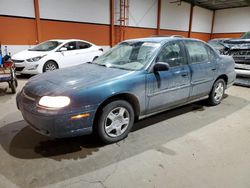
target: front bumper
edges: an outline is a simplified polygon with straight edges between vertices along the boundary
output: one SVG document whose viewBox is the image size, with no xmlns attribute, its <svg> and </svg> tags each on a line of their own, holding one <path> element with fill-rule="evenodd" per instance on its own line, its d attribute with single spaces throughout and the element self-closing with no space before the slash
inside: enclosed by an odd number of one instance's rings
<svg viewBox="0 0 250 188">
<path fill-rule="evenodd" d="M 248 63 L 236 62 L 235 65 L 235 70 L 238 76 L 241 76 L 250 77 L 250 62 Z"/>
<path fill-rule="evenodd" d="M 18 109 L 20 110 L 22 114 L 24 119 L 30 126 L 32 128 L 37 132 L 44 135 L 55 138 L 72 137 L 84 135 L 92 133 L 93 122 L 96 109 L 84 110 L 81 109 L 73 111 L 72 110 L 68 111 L 61 112 L 59 113 L 54 111 L 41 109 L 42 108 L 37 107 L 36 103 L 21 92 L 17 96 L 16 100 Z M 85 118 L 77 119 L 72 120 L 71 117 L 79 114 L 83 114 L 88 112 L 89 116 Z"/>
<path fill-rule="evenodd" d="M 14 59 L 16 69 L 16 73 L 19 74 L 37 74 L 42 73 L 40 69 L 41 69 L 40 66 L 41 65 L 37 62 L 31 62 L 23 61 L 15 62 L 15 61 Z"/>
</svg>

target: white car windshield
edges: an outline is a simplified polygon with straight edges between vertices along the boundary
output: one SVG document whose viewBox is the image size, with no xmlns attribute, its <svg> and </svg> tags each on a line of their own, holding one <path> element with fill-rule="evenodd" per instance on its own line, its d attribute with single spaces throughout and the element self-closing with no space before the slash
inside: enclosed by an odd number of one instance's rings
<svg viewBox="0 0 250 188">
<path fill-rule="evenodd" d="M 161 45 L 160 43 L 152 42 L 143 42 L 133 41 L 131 42 L 123 42 L 108 51 L 95 60 L 93 63 L 104 66 L 114 68 L 116 68 L 128 70 L 139 70 L 143 68 L 152 57 L 154 53 Z"/>
<path fill-rule="evenodd" d="M 31 51 L 50 51 L 54 49 L 61 44 L 63 43 L 56 41 L 47 41 L 45 42 L 44 42 L 40 44 L 39 44 L 36 46 L 28 50 Z"/>
</svg>

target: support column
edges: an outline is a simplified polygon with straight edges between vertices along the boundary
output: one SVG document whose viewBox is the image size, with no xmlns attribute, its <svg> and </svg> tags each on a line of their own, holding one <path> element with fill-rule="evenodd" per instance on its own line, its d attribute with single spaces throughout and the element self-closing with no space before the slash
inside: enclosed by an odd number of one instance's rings
<svg viewBox="0 0 250 188">
<path fill-rule="evenodd" d="M 191 4 L 190 13 L 189 26 L 188 34 L 188 38 L 190 38 L 192 30 L 192 24 L 193 16 L 193 12 L 194 4 Z"/>
<path fill-rule="evenodd" d="M 161 0 L 158 0 L 158 4 L 157 17 L 157 35 L 160 35 L 160 28 L 161 14 Z"/>
<path fill-rule="evenodd" d="M 112 47 L 114 43 L 113 40 L 114 42 L 114 0 L 110 0 L 110 47 Z"/>
<path fill-rule="evenodd" d="M 41 29 L 40 20 L 39 5 L 39 0 L 34 0 L 34 5 L 35 15 L 36 25 L 37 41 L 35 42 L 40 43 L 41 41 Z"/>
<path fill-rule="evenodd" d="M 212 39 L 212 37 L 214 26 L 215 12 L 215 10 L 213 10 L 212 24 L 211 26 L 210 39 Z"/>
</svg>

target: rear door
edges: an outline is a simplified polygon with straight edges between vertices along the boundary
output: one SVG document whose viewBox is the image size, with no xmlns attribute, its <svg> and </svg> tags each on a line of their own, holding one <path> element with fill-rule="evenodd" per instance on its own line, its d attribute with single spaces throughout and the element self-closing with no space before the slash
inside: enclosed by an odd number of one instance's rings
<svg viewBox="0 0 250 188">
<path fill-rule="evenodd" d="M 147 75 L 147 85 L 148 109 L 148 113 L 150 113 L 166 108 L 179 104 L 186 102 L 189 96 L 190 90 L 190 78 L 191 80 L 190 70 L 187 61 L 185 50 L 180 42 L 176 41 L 177 42 L 170 42 L 163 46 L 157 57 L 155 62 L 167 62 L 171 68 L 167 71 L 152 72 Z"/>
<path fill-rule="evenodd" d="M 80 64 L 88 62 L 92 62 L 95 56 L 98 56 L 97 53 L 98 50 L 92 45 L 86 42 L 81 41 L 77 41 L 77 48 L 76 53 L 79 58 L 78 64 Z"/>
<path fill-rule="evenodd" d="M 210 91 L 214 81 L 214 79 L 216 68 L 216 61 L 211 58 L 208 50 L 208 46 L 202 42 L 198 41 L 184 41 L 189 57 L 189 61 L 191 72 L 191 81 L 192 89 L 190 95 L 190 100 L 207 95 Z"/>
</svg>

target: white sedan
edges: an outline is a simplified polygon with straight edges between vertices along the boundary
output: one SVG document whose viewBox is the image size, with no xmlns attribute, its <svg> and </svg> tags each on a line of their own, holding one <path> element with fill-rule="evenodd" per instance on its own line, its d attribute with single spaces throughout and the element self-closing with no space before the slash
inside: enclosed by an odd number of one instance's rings
<svg viewBox="0 0 250 188">
<path fill-rule="evenodd" d="M 59 68 L 63 68 L 80 64 L 88 62 L 91 62 L 98 57 L 103 53 L 103 49 L 99 46 L 97 46 L 89 42 L 81 40 L 73 39 L 68 40 L 52 40 L 46 41 L 30 49 L 22 51 L 12 56 L 12 60 L 14 61 L 16 68 L 16 72 L 22 74 L 37 74 L 45 72 L 54 70 Z"/>
</svg>

